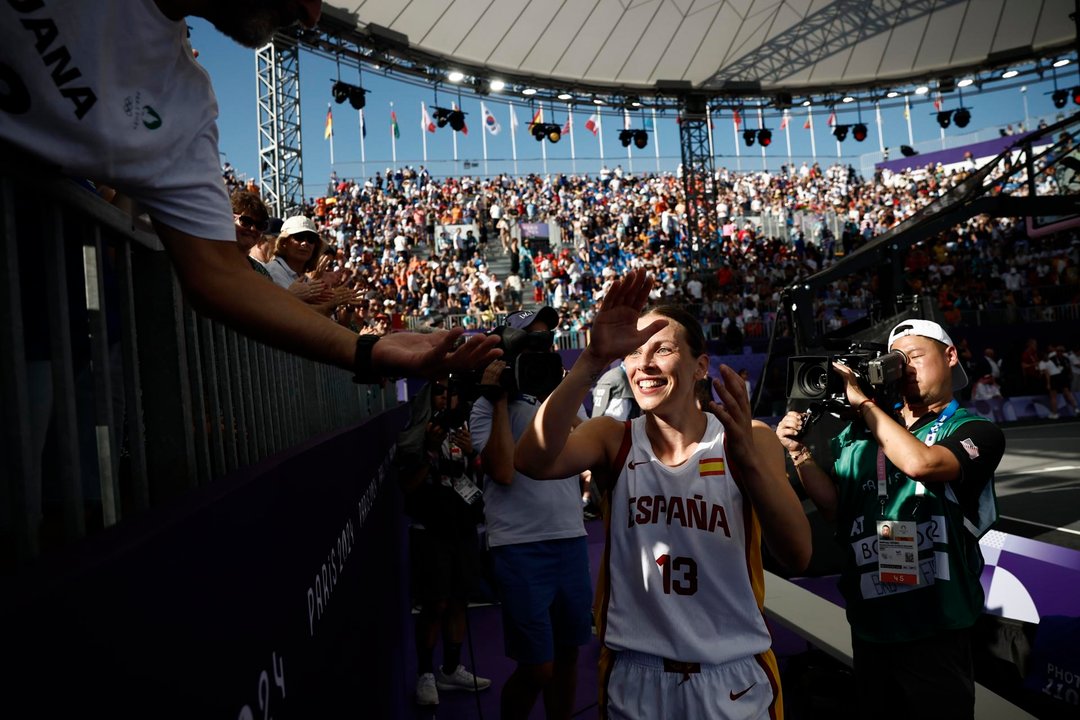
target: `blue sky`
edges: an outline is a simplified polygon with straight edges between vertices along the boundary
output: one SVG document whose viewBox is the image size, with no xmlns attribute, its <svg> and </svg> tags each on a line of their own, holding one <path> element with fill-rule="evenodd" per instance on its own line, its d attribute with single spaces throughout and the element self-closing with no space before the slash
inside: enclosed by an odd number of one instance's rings
<svg viewBox="0 0 1080 720">
<path fill-rule="evenodd" d="M 303 167 L 306 196 L 322 194 L 331 171 L 330 142 L 323 138 L 328 104 L 332 107 L 334 123 L 334 168 L 341 177 L 372 175 L 393 165 L 390 126 L 391 102 L 397 115 L 400 134 L 395 146 L 398 165 L 423 165 L 423 140 L 427 138 L 427 166 L 434 175 L 491 174 L 514 171 L 508 102 L 512 100 L 519 125 L 517 133 L 517 172 L 543 172 L 542 146 L 547 153 L 549 172 L 597 173 L 602 163 L 599 139 L 583 127 L 593 109 L 574 108 L 574 158 L 572 162 L 570 138 L 564 136 L 558 144 L 538 143 L 524 131 L 534 111 L 526 98 L 492 94 L 484 101 L 502 128 L 498 135 L 487 134 L 487 164 L 485 173 L 482 121 L 479 98 L 463 93 L 459 102 L 467 114 L 468 135 L 452 132 L 449 126 L 427 134 L 421 130 L 421 103 L 436 104 L 432 87 L 418 87 L 396 76 L 365 70 L 361 79 L 353 68 L 341 68 L 340 79 L 369 89 L 365 111 L 367 130 L 362 159 L 358 113 L 347 104 L 332 104 L 331 84 L 340 75 L 334 62 L 303 52 L 300 60 Z M 256 88 L 254 52 L 230 41 L 203 20 L 191 18 L 191 41 L 214 84 L 220 107 L 220 147 L 224 157 L 242 174 L 257 179 L 258 155 Z M 1071 101 L 1062 112 L 1054 108 L 1049 95 L 1052 89 L 1049 73 L 1042 82 L 1028 82 L 1024 94 L 1016 87 L 986 92 L 964 92 L 963 103 L 972 110 L 972 123 L 962 131 L 950 127 L 947 136 L 1022 122 L 1026 114 L 1032 119 L 1077 110 Z M 631 146 L 631 158 L 617 139 L 624 118 L 611 108 L 603 117 L 603 155 L 605 164 L 639 172 L 676 169 L 680 145 L 674 114 L 658 115 L 648 146 L 642 151 Z M 716 120 L 713 134 L 717 165 L 750 170 L 762 168 L 761 148 L 737 143 L 731 118 L 727 116 Z M 930 94 L 911 100 L 912 133 L 916 145 L 941 139 Z M 882 139 L 895 158 L 900 144 L 909 144 L 903 104 L 882 110 Z M 845 162 L 857 165 L 859 154 L 878 151 L 878 130 L 873 107 L 862 107 L 862 119 L 869 127 L 869 138 L 859 145 L 850 136 L 840 147 Z M 796 163 L 811 159 L 810 130 L 804 129 L 807 108 L 795 106 L 789 125 L 791 152 Z M 837 157 L 837 145 L 826 123 L 828 108 L 814 107 L 813 131 L 819 163 L 829 164 Z M 774 130 L 773 142 L 766 152 L 770 169 L 787 160 L 788 145 L 776 110 L 764 116 L 764 125 Z M 447 107 L 460 99 L 450 83 L 439 86 L 438 104 Z M 857 123 L 856 103 L 837 106 L 838 123 Z M 1061 88 L 1076 82 L 1076 64 L 1058 70 Z M 554 120 L 545 104 L 545 121 L 563 124 L 567 118 L 565 105 L 556 105 Z M 745 111 L 744 127 L 759 127 L 757 111 Z M 652 113 L 631 113 L 632 127 L 641 127 Z M 943 99 L 945 109 L 959 105 L 955 91 Z M 456 134 L 458 162 L 454 162 L 453 140 Z"/>
</svg>

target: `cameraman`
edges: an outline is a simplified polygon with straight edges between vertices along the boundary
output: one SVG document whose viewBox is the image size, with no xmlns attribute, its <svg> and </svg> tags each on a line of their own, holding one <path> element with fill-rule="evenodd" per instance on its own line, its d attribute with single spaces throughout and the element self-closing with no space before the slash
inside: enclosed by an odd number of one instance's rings
<svg viewBox="0 0 1080 720">
<path fill-rule="evenodd" d="M 835 362 L 832 366 L 845 382 L 846 399 L 858 417 L 830 442 L 834 461 L 830 468 L 819 467 L 801 436 L 807 416 L 791 411 L 778 424 L 777 434 L 789 453 L 803 487 L 826 519 L 835 519 L 837 541 L 848 548 L 840 582 L 852 631 L 854 668 L 860 700 L 865 708 L 888 706 L 887 717 L 974 718 L 974 681 L 969 633 L 984 608 L 984 594 L 979 579 L 984 564 L 977 541 L 998 517 L 992 477 L 1004 451 L 1004 435 L 994 424 L 959 407 L 953 393 L 968 383 L 953 342 L 939 324 L 924 320 L 906 320 L 892 329 L 887 346 L 907 356 L 898 410 L 880 406 L 862 390 L 852 369 Z"/>
<path fill-rule="evenodd" d="M 418 672 L 415 700 L 420 705 L 438 705 L 438 690 L 482 690 L 490 686 L 491 680 L 474 676 L 460 662 L 467 603 L 479 576 L 479 554 L 477 528 L 483 516 L 483 495 L 473 481 L 476 456 L 465 420 L 467 414 L 456 393 L 450 393 L 445 377 L 424 387 L 415 400 L 413 423 L 399 435 L 399 478 L 405 494 L 405 508 L 412 521 L 410 531 L 410 555 L 414 595 L 421 608 L 416 618 L 415 637 Z M 432 655 L 441 630 L 443 645 L 443 665 L 435 669 Z"/>
<path fill-rule="evenodd" d="M 570 718 L 576 689 L 578 647 L 591 640 L 591 582 L 578 476 L 540 482 L 515 471 L 513 459 L 516 442 L 525 431 L 544 398 L 520 392 L 509 393 L 499 381 L 507 364 L 499 359 L 486 367 L 481 384 L 482 395 L 474 404 L 470 422 L 474 447 L 479 451 L 485 475 L 485 518 L 495 580 L 502 605 L 505 651 L 518 664 L 503 688 L 500 703 L 502 720 L 526 719 L 542 692 L 547 719 Z M 515 312 L 506 319 L 507 328 L 532 333 L 547 333 L 546 346 L 551 353 L 551 331 L 559 325 L 559 314 L 549 306 L 536 311 Z M 513 361 L 513 351 L 504 356 Z"/>
</svg>

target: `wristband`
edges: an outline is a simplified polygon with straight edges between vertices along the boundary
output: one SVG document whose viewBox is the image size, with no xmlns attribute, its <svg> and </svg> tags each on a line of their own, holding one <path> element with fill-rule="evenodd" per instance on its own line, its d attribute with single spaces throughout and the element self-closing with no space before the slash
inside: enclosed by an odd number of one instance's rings
<svg viewBox="0 0 1080 720">
<path fill-rule="evenodd" d="M 863 408 L 868 404 L 873 405 L 871 406 L 876 406 L 875 400 L 871 399 L 866 399 L 859 404 L 857 408 L 857 413 L 861 418 L 863 414 Z"/>
<path fill-rule="evenodd" d="M 357 339 L 353 367 L 354 373 L 353 382 L 360 384 L 379 384 L 384 377 L 374 370 L 372 356 L 373 345 L 379 340 L 379 336 L 371 335 L 359 335 Z"/>
<path fill-rule="evenodd" d="M 790 455 L 794 467 L 797 468 L 807 462 L 813 461 L 813 457 L 809 450 L 804 448 L 801 452 L 796 455 Z"/>
</svg>

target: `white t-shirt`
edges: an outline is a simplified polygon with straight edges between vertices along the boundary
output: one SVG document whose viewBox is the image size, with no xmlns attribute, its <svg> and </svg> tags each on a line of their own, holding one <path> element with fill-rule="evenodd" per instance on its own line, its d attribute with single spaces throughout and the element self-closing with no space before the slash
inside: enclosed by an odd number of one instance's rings
<svg viewBox="0 0 1080 720">
<path fill-rule="evenodd" d="M 167 19 L 152 0 L 51 0 L 21 12 L 10 2 L 0 3 L 0 66 L 10 67 L 5 103 L 0 104 L 0 137 L 56 166 L 64 174 L 109 184 L 140 202 L 156 220 L 197 237 L 236 241 L 230 202 L 220 175 L 216 100 L 209 76 L 192 56 L 185 22 Z"/>
<path fill-rule="evenodd" d="M 552 480 L 536 480 L 515 471 L 512 485 L 499 485 L 486 476 L 484 482 L 485 520 L 490 547 L 577 537 L 585 535 L 582 510 L 581 493 L 578 476 Z M 491 434 L 493 405 L 482 396 L 474 404 L 469 424 L 474 450 L 481 454 Z M 539 407 L 535 399 L 519 399 L 508 402 L 511 433 L 515 442 L 521 437 Z M 585 416 L 583 408 L 578 413 L 583 420 Z"/>
</svg>

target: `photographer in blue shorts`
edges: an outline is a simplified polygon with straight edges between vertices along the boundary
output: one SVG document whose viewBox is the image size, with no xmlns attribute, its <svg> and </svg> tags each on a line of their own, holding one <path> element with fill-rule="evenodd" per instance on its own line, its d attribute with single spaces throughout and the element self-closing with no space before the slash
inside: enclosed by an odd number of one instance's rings
<svg viewBox="0 0 1080 720">
<path fill-rule="evenodd" d="M 528 427 L 543 398 L 562 377 L 561 360 L 552 350 L 553 329 L 559 326 L 558 312 L 545 306 L 537 312 L 525 311 L 510 315 L 503 330 L 503 340 L 529 348 L 519 352 L 505 346 L 506 362 L 497 359 L 485 368 L 470 420 L 473 448 L 480 453 L 484 474 L 485 522 L 502 609 L 506 654 L 518 663 L 500 694 L 502 720 L 526 719 L 539 696 L 543 695 L 547 719 L 570 718 L 576 689 L 578 648 L 590 640 L 592 594 L 578 475 L 556 480 L 538 481 L 514 470 L 515 443 Z M 527 380 L 546 375 L 549 379 L 538 387 L 518 386 L 508 378 Z"/>
</svg>

